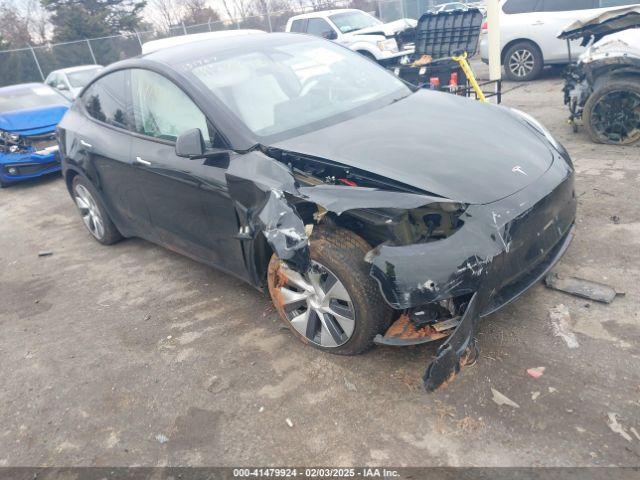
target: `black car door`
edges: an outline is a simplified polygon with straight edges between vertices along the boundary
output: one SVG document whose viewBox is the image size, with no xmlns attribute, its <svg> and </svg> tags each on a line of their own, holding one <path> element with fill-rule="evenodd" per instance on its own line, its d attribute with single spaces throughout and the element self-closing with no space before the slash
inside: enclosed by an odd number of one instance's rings
<svg viewBox="0 0 640 480">
<path fill-rule="evenodd" d="M 207 144 L 212 147 L 214 140 L 213 130 L 203 113 L 181 88 L 165 77 L 149 70 L 133 69 L 131 73 L 131 100 L 135 134 L 132 143 L 131 156 L 135 167 L 144 179 L 144 193 L 154 227 L 158 230 L 163 244 L 170 248 L 245 278 L 246 272 L 241 246 L 237 236 L 239 225 L 234 207 L 228 193 L 225 176 L 230 156 L 224 152 L 215 157 L 195 160 L 179 157 L 175 153 L 175 140 L 182 132 L 199 127 Z"/>
<path fill-rule="evenodd" d="M 84 164 L 84 169 L 100 192 L 114 221 L 123 234 L 130 236 L 139 236 L 153 241 L 157 240 L 140 186 L 140 180 L 131 160 L 131 142 L 132 136 L 130 130 L 132 123 L 128 106 L 129 74 L 127 70 L 120 70 L 104 76 L 91 85 L 82 95 L 79 107 L 83 112 L 86 121 L 80 122 L 76 131 L 79 149 L 88 161 Z"/>
</svg>

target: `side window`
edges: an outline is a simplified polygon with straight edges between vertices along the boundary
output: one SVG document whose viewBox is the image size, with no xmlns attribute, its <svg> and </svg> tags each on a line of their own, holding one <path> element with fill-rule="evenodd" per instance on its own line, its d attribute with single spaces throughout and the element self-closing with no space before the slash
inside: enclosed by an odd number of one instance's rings
<svg viewBox="0 0 640 480">
<path fill-rule="evenodd" d="M 538 5 L 542 0 L 508 0 L 503 7 L 503 12 L 507 14 L 530 13 L 537 11 Z"/>
<path fill-rule="evenodd" d="M 561 11 L 570 11 L 583 10 L 597 8 L 597 0 L 543 0 L 543 4 L 542 11 L 548 12 Z"/>
<path fill-rule="evenodd" d="M 200 128 L 206 144 L 211 145 L 211 141 L 206 117 L 187 95 L 175 84 L 163 76 L 151 71 L 133 68 L 131 78 L 132 103 L 134 122 L 134 130 L 140 134 L 165 140 L 175 141 L 179 135 L 190 129 Z"/>
<path fill-rule="evenodd" d="M 123 69 L 105 76 L 94 82 L 84 94 L 82 98 L 82 102 L 88 114 L 92 117 L 102 122 L 122 128 L 130 128 L 130 121 L 127 113 L 126 92 L 126 73 Z"/>
<path fill-rule="evenodd" d="M 305 25 L 307 21 L 307 19 L 301 19 L 297 20 L 293 20 L 291 27 L 291 32 L 296 32 L 298 33 L 307 31 L 306 30 Z"/>
<path fill-rule="evenodd" d="M 335 33 L 332 28 L 327 21 L 321 18 L 310 18 L 308 22 L 307 31 L 309 34 L 324 38 L 334 38 Z"/>
</svg>

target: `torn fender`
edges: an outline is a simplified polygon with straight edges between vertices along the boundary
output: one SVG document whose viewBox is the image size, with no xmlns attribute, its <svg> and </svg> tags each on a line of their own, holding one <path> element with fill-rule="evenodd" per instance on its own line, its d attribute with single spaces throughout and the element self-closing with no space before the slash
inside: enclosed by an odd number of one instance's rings
<svg viewBox="0 0 640 480">
<path fill-rule="evenodd" d="M 299 272 L 304 272 L 310 267 L 310 257 L 308 236 L 305 231 L 305 224 L 289 201 L 287 195 L 316 204 L 337 215 L 349 210 L 368 208 L 381 208 L 412 209 L 434 203 L 450 205 L 453 210 L 459 208 L 459 204 L 439 197 L 394 191 L 387 191 L 371 188 L 323 184 L 311 187 L 299 187 L 290 168 L 255 150 L 243 156 L 242 161 L 231 162 L 226 174 L 230 194 L 235 203 L 240 223 L 239 238 L 254 239 L 261 231 L 274 252 L 293 269 Z"/>
<path fill-rule="evenodd" d="M 254 151 L 242 156 L 242 160 L 231 162 L 226 174 L 227 184 L 237 212 L 240 225 L 239 239 L 254 240 L 261 232 L 273 251 L 292 268 L 300 272 L 306 272 L 310 265 L 310 251 L 304 223 L 295 210 L 289 203 L 284 192 L 288 190 L 295 190 L 295 180 L 287 167 L 274 161 L 260 152 Z M 247 256 L 248 261 L 253 255 L 251 251 Z"/>
</svg>

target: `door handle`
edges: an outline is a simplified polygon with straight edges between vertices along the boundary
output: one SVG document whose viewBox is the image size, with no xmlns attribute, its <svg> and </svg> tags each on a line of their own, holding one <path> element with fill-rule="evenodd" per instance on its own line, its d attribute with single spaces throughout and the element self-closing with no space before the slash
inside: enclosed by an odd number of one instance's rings
<svg viewBox="0 0 640 480">
<path fill-rule="evenodd" d="M 537 21 L 531 24 L 534 26 L 540 26 L 545 24 L 545 22 L 541 21 Z"/>
<path fill-rule="evenodd" d="M 92 145 L 85 141 L 81 139 L 80 142 L 81 145 L 86 148 L 92 148 Z"/>
<path fill-rule="evenodd" d="M 138 156 L 136 156 L 135 159 L 135 163 L 146 166 L 150 166 L 151 164 L 152 163 L 146 160 L 145 160 Z"/>
</svg>

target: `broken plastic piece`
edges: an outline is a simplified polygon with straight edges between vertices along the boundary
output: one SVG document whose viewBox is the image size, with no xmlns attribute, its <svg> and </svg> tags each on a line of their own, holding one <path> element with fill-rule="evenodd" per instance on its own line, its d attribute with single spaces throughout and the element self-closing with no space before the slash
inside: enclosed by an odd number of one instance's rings
<svg viewBox="0 0 640 480">
<path fill-rule="evenodd" d="M 545 367 L 536 367 L 534 368 L 530 368 L 526 370 L 527 374 L 536 379 L 540 378 L 543 374 L 545 370 Z"/>
<path fill-rule="evenodd" d="M 614 433 L 618 433 L 621 436 L 626 440 L 630 442 L 632 441 L 632 437 L 627 433 L 623 426 L 619 423 L 617 419 L 618 415 L 617 413 L 609 412 L 608 415 L 608 426 Z"/>
<path fill-rule="evenodd" d="M 501 405 L 505 405 L 510 406 L 514 408 L 520 408 L 518 404 L 497 390 L 492 387 L 491 389 L 492 393 L 492 399 L 496 404 Z"/>
<path fill-rule="evenodd" d="M 562 338 L 570 349 L 578 348 L 579 344 L 574 332 L 571 329 L 571 317 L 568 309 L 564 304 L 560 304 L 550 309 L 549 311 L 554 335 Z"/>
<path fill-rule="evenodd" d="M 574 277 L 568 277 L 562 276 L 553 272 L 545 277 L 545 285 L 550 288 L 572 294 L 579 297 L 584 298 L 603 303 L 610 304 L 616 296 L 625 294 L 619 293 L 609 286 L 599 283 Z"/>
<path fill-rule="evenodd" d="M 433 391 L 451 379 L 468 363 L 472 363 L 475 359 L 475 348 L 474 339 L 479 319 L 480 308 L 479 293 L 474 293 L 460 322 L 453 334 L 439 347 L 436 358 L 428 367 L 423 377 L 423 383 L 426 391 Z"/>
</svg>

